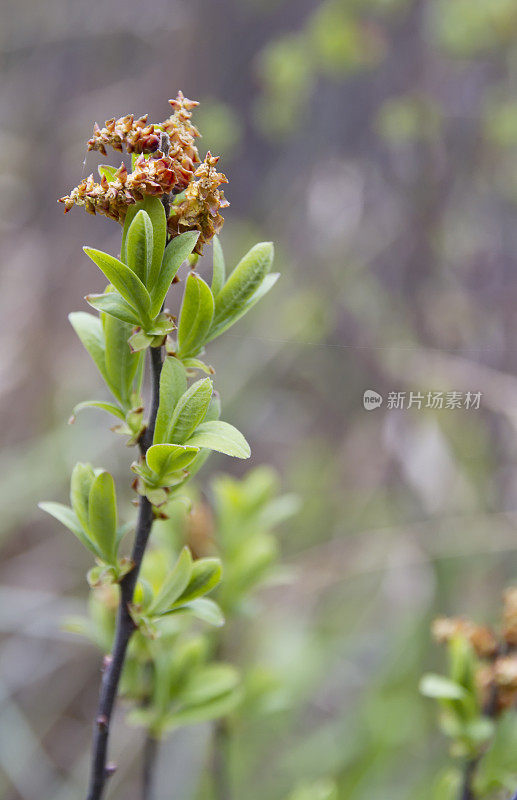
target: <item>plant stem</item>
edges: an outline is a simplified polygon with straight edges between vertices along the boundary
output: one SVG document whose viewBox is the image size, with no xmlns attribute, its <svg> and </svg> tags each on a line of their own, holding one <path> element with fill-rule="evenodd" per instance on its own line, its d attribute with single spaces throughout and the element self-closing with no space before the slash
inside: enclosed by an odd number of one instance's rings
<svg viewBox="0 0 517 800">
<path fill-rule="evenodd" d="M 231 800 L 232 795 L 231 788 L 231 783 L 229 771 L 229 733 L 227 720 L 223 718 L 215 723 L 213 740 L 212 771 L 214 796 L 216 800 Z"/>
<path fill-rule="evenodd" d="M 473 788 L 473 784 L 477 768 L 482 756 L 477 754 L 465 762 L 459 800 L 476 800 L 476 796 Z M 490 689 L 489 695 L 483 709 L 483 715 L 491 720 L 496 716 L 498 704 L 498 690 L 497 686 L 494 682 Z M 500 647 L 498 651 L 498 655 L 503 655 L 507 652 L 506 647 Z"/>
<path fill-rule="evenodd" d="M 113 771 L 107 764 L 107 753 L 110 724 L 128 644 L 135 627 L 129 610 L 153 522 L 153 510 L 148 498 L 140 497 L 138 517 L 131 557 L 134 567 L 120 582 L 120 596 L 116 624 L 115 638 L 111 656 L 106 659 L 102 680 L 97 714 L 94 726 L 91 772 L 87 800 L 101 800 L 107 779 Z M 159 382 L 162 364 L 162 355 L 161 348 L 150 348 L 152 392 L 150 414 L 148 426 L 140 441 L 140 452 L 144 456 L 153 438 L 157 412 L 159 403 Z"/>
<path fill-rule="evenodd" d="M 473 780 L 479 759 L 479 757 L 474 757 L 466 762 L 464 769 L 463 778 L 461 789 L 460 800 L 475 800 L 475 797 L 472 784 L 473 784 Z"/>
<path fill-rule="evenodd" d="M 144 744 L 142 782 L 142 800 L 153 800 L 157 760 L 159 751 L 159 740 L 148 733 Z"/>
</svg>

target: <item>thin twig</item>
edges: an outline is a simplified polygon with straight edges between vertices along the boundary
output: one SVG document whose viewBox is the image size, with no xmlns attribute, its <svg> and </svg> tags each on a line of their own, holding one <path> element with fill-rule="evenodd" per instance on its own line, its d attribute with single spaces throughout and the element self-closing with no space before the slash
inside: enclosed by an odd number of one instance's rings
<svg viewBox="0 0 517 800">
<path fill-rule="evenodd" d="M 142 800 L 153 800 L 154 794 L 156 771 L 157 761 L 159 750 L 159 740 L 148 733 L 144 744 L 142 780 Z"/>
<path fill-rule="evenodd" d="M 137 524 L 131 557 L 134 567 L 120 582 L 120 597 L 116 625 L 115 639 L 111 656 L 106 659 L 101 686 L 97 716 L 94 725 L 93 746 L 90 781 L 87 800 L 101 800 L 107 779 L 114 770 L 107 765 L 107 753 L 110 724 L 128 644 L 135 627 L 129 610 L 153 522 L 153 509 L 148 499 L 142 496 L 140 500 Z M 143 456 L 152 441 L 159 402 L 159 382 L 162 364 L 162 355 L 161 348 L 150 348 L 152 387 L 151 410 L 147 429 L 140 441 L 140 449 Z"/>
<path fill-rule="evenodd" d="M 473 781 L 479 760 L 478 756 L 467 761 L 464 768 L 463 778 L 461 788 L 460 800 L 475 800 L 475 796 L 473 788 Z"/>
</svg>

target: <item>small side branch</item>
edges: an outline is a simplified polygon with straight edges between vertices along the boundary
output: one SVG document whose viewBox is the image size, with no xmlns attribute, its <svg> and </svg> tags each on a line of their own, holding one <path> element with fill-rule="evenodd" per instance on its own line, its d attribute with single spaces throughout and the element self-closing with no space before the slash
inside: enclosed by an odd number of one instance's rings
<svg viewBox="0 0 517 800">
<path fill-rule="evenodd" d="M 107 755 L 110 724 L 128 645 L 135 626 L 129 611 L 153 521 L 153 512 L 152 505 L 146 497 L 140 497 L 138 517 L 131 557 L 134 567 L 120 582 L 120 597 L 116 623 L 115 639 L 111 656 L 106 659 L 101 686 L 98 709 L 94 726 L 92 759 L 90 781 L 87 800 L 101 800 L 107 779 L 112 771 L 107 764 Z M 162 363 L 161 348 L 150 348 L 152 383 L 152 393 L 150 414 L 148 427 L 140 443 L 141 452 L 144 456 L 153 438 L 159 402 L 159 385 Z"/>
</svg>

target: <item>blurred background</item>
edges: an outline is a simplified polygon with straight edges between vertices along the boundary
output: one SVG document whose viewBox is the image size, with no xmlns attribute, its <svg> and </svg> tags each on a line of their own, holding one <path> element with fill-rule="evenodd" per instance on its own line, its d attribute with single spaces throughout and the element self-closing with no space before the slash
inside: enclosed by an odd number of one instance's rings
<svg viewBox="0 0 517 800">
<path fill-rule="evenodd" d="M 108 433 L 109 419 L 88 411 L 70 428 L 66 422 L 74 403 L 102 392 L 99 379 L 66 319 L 70 310 L 87 310 L 83 295 L 103 289 L 103 279 L 81 253 L 82 243 L 116 253 L 120 234 L 115 225 L 75 209 L 65 219 L 56 201 L 99 163 L 85 146 L 94 122 L 132 112 L 163 120 L 178 89 L 202 102 L 194 120 L 204 133 L 200 149 L 222 154 L 220 165 L 229 178 L 226 222 L 221 238 L 230 266 L 258 239 L 273 239 L 282 280 L 262 304 L 209 350 L 228 419 L 244 431 L 252 446 L 252 464 L 274 464 L 286 490 L 302 497 L 301 511 L 281 529 L 283 558 L 294 579 L 262 592 L 245 637 L 257 662 L 275 667 L 288 689 L 288 702 L 273 714 L 248 721 L 233 748 L 236 799 L 284 800 L 298 783 L 331 776 L 342 800 L 440 800 L 437 784 L 448 759 L 446 743 L 435 727 L 435 708 L 417 693 L 421 671 L 443 667 L 443 654 L 430 642 L 429 621 L 438 613 L 465 613 L 488 623 L 496 614 L 502 589 L 515 580 L 517 531 L 517 224 L 517 5 L 515 0 L 161 0 L 90 3 L 79 0 L 1 0 L 0 57 L 0 304 L 1 507 L 0 522 L 0 795 L 7 800 L 63 800 L 82 797 L 99 676 L 99 652 L 61 629 L 62 617 L 85 611 L 87 556 L 69 534 L 36 509 L 39 499 L 66 499 L 71 466 L 84 459 L 114 471 L 129 501 L 128 451 Z M 204 729 L 193 728 L 172 735 L 161 763 L 160 797 L 189 800 L 202 791 Z M 119 764 L 114 795 L 134 800 L 141 735 L 118 716 L 113 755 Z M 387 408 L 389 392 L 482 392 L 480 409 Z M 203 472 L 202 483 L 220 469 L 243 475 L 248 467 L 213 458 Z M 370 388 L 385 397 L 381 408 L 364 410 L 363 393 Z M 199 270 L 209 275 L 210 251 Z"/>
</svg>

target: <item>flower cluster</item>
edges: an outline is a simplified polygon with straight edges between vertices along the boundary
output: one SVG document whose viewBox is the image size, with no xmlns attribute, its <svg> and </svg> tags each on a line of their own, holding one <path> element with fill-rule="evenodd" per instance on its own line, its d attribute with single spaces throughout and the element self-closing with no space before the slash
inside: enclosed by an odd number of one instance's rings
<svg viewBox="0 0 517 800">
<path fill-rule="evenodd" d="M 160 145 L 160 135 L 156 132 L 154 124 L 147 125 L 148 115 L 143 116 L 135 120 L 133 115 L 128 115 L 117 120 L 113 118 L 107 121 L 102 129 L 95 122 L 93 134 L 88 143 L 88 151 L 97 150 L 103 155 L 107 155 L 106 147 L 109 146 L 122 153 L 125 148 L 128 153 L 150 153 L 156 151 Z"/>
<path fill-rule="evenodd" d="M 101 168 L 101 180 L 97 182 L 91 174 L 67 195 L 60 198 L 67 212 L 75 205 L 84 207 L 87 212 L 93 214 L 99 213 L 123 224 L 128 208 L 148 196 L 158 196 L 168 200 L 164 204 L 169 211 L 168 231 L 171 238 L 189 230 L 199 230 L 200 235 L 195 252 L 202 253 L 203 244 L 209 242 L 220 230 L 224 221 L 220 213 L 229 204 L 219 186 L 227 181 L 226 176 L 214 169 L 219 159 L 209 154 L 202 163 L 195 143 L 200 133 L 191 122 L 192 110 L 198 103 L 187 98 L 180 91 L 177 97 L 169 101 L 173 109 L 171 116 L 159 124 L 148 124 L 147 114 L 137 119 L 131 115 L 107 121 L 102 129 L 96 124 L 87 148 L 106 155 L 108 146 L 119 152 L 125 151 L 133 156 L 132 170 L 129 174 L 124 163 L 119 169 Z"/>
<path fill-rule="evenodd" d="M 515 705 L 517 699 L 517 587 L 511 587 L 505 591 L 503 598 L 503 608 L 501 632 L 499 637 L 490 627 L 478 625 L 465 618 L 438 618 L 433 622 L 432 631 L 436 640 L 441 643 L 447 643 L 459 636 L 468 641 L 479 660 L 476 676 L 476 681 L 482 704 L 485 709 L 490 703 L 496 714 Z"/>
<path fill-rule="evenodd" d="M 202 253 L 203 244 L 208 242 L 221 230 L 224 220 L 219 211 L 229 205 L 219 185 L 229 182 L 223 173 L 218 173 L 215 167 L 219 157 L 214 157 L 208 152 L 203 163 L 199 166 L 194 175 L 195 179 L 187 187 L 184 193 L 171 208 L 168 223 L 168 231 L 173 237 L 187 230 L 200 230 L 200 235 L 194 252 Z"/>
</svg>

